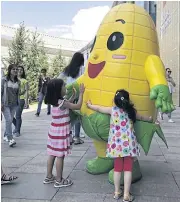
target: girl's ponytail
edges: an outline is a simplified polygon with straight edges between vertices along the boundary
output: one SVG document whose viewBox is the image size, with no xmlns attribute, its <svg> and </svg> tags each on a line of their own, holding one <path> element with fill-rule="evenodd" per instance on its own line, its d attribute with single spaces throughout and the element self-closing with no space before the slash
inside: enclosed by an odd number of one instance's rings
<svg viewBox="0 0 180 202">
<path fill-rule="evenodd" d="M 130 118 L 133 122 L 134 124 L 136 121 L 136 109 L 135 109 L 133 104 L 131 102 L 124 99 L 122 102 L 123 102 L 122 105 L 122 109 L 128 114 L 129 120 Z"/>
<path fill-rule="evenodd" d="M 134 124 L 136 121 L 136 109 L 135 109 L 133 104 L 131 102 L 129 98 L 129 93 L 127 91 L 123 90 L 118 90 L 116 93 L 114 100 L 115 103 L 117 107 L 121 108 L 128 114 L 129 120 L 130 118 L 133 122 Z"/>
</svg>

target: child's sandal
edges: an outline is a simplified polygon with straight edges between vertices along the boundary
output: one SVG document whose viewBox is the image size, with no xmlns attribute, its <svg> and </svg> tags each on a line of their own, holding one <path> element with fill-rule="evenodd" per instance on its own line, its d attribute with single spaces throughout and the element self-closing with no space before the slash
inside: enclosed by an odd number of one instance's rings
<svg viewBox="0 0 180 202">
<path fill-rule="evenodd" d="M 46 177 L 43 182 L 45 184 L 49 184 L 54 182 L 55 180 L 55 176 L 54 178 L 53 174 L 51 178 Z"/>
<path fill-rule="evenodd" d="M 60 182 L 56 180 L 54 186 L 55 188 L 59 188 L 71 186 L 73 183 L 70 179 L 62 179 L 61 182 Z"/>
<path fill-rule="evenodd" d="M 114 197 L 112 197 L 116 200 L 119 200 L 123 195 L 123 191 L 121 189 L 120 192 L 114 192 Z"/>
<path fill-rule="evenodd" d="M 5 184 L 10 183 L 15 180 L 19 178 L 16 176 L 9 176 L 5 174 L 3 174 L 1 178 L 1 185 Z"/>
<path fill-rule="evenodd" d="M 129 196 L 125 198 L 124 196 L 123 202 L 130 202 L 134 201 L 135 197 L 131 194 Z"/>
</svg>

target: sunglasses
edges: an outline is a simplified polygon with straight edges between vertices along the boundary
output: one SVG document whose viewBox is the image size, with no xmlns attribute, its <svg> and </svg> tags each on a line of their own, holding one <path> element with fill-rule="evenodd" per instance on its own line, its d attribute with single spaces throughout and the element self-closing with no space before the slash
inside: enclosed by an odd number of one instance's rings
<svg viewBox="0 0 180 202">
<path fill-rule="evenodd" d="M 171 71 L 168 71 L 168 73 L 171 73 Z"/>
</svg>

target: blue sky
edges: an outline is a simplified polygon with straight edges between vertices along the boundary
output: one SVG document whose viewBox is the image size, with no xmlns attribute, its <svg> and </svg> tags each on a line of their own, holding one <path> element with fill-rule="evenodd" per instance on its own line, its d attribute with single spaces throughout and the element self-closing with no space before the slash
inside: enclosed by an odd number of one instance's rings
<svg viewBox="0 0 180 202">
<path fill-rule="evenodd" d="M 49 2 L 40 2 L 42 1 L 36 2 L 35 1 L 29 2 L 23 2 L 19 1 L 15 2 L 5 2 L 5 1 L 1 3 L 1 20 L 2 24 L 11 25 L 16 25 L 23 21 L 24 21 L 27 26 L 32 27 L 38 27 L 42 32 L 43 28 L 46 31 L 53 28 L 58 25 L 59 26 L 65 25 L 65 30 L 67 25 L 70 26 L 70 30 L 73 25 L 72 19 L 77 15 L 77 14 L 80 10 L 85 9 L 92 10 L 93 7 L 101 7 L 101 9 L 106 6 L 103 10 L 107 10 L 107 5 L 110 8 L 112 5 L 113 1 L 95 1 L 67 2 L 69 1 L 59 2 L 55 1 Z M 57 33 L 50 32 L 50 34 L 56 35 Z M 91 15 L 93 16 L 93 13 L 88 15 L 89 19 Z M 97 8 L 95 13 L 94 14 L 98 14 Z M 100 20 L 102 20 L 102 16 L 100 16 Z M 76 24 L 79 22 L 73 22 Z M 97 15 L 97 19 L 98 21 L 98 17 Z M 80 15 L 79 18 L 81 18 Z"/>
<path fill-rule="evenodd" d="M 85 41 L 89 41 L 93 39 L 102 20 L 111 7 L 114 1 L 43 1 L 6 1 L 2 1 L 1 4 L 1 23 L 7 25 L 12 26 L 17 28 L 20 22 L 24 21 L 27 28 L 34 31 L 36 27 L 39 32 L 42 32 L 52 36 L 56 36 L 61 37 L 81 40 Z M 137 1 L 140 6 L 144 2 Z"/>
</svg>

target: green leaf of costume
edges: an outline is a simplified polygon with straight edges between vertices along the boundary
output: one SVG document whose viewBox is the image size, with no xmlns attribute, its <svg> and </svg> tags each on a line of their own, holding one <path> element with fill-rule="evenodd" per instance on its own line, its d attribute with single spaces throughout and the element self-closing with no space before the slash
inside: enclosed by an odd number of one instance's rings
<svg viewBox="0 0 180 202">
<path fill-rule="evenodd" d="M 82 126 L 86 134 L 91 138 L 99 141 L 103 141 L 107 142 L 108 140 L 110 124 L 110 116 L 108 115 L 97 112 L 95 112 L 89 116 L 81 114 L 79 110 L 75 111 L 70 110 L 70 114 L 71 122 L 73 122 L 77 119 L 79 118 L 81 120 Z M 153 137 L 155 133 L 157 133 L 159 137 L 163 140 L 167 147 L 167 143 L 163 133 L 159 125 L 152 123 L 140 121 L 136 121 L 135 126 L 134 124 L 135 133 L 138 142 L 142 147 L 146 155 L 148 154 L 152 140 Z M 163 85 L 160 85 L 153 88 L 150 93 L 151 99 L 156 99 L 156 105 L 160 107 L 160 106 L 167 111 L 172 111 L 173 107 L 172 98 L 168 87 Z M 74 83 L 68 86 L 67 87 L 67 92 L 68 98 L 71 97 L 72 93 L 73 85 L 77 92 L 77 98 L 79 94 L 79 86 L 77 82 L 74 82 Z M 166 96 L 163 95 L 165 94 Z"/>
<path fill-rule="evenodd" d="M 155 86 L 155 87 L 151 89 L 150 94 L 150 99 L 154 99 L 156 100 L 155 103 L 156 107 L 161 109 L 161 111 L 166 113 L 171 112 L 175 109 L 174 105 L 173 104 L 172 98 L 172 94 L 170 94 L 169 89 L 169 87 L 165 85 L 159 85 Z"/>
<path fill-rule="evenodd" d="M 87 135 L 93 139 L 101 141 L 106 141 L 107 143 L 109 132 L 110 120 L 110 116 L 96 112 L 89 116 L 83 115 L 85 116 L 81 116 L 82 124 L 84 130 Z"/>
<path fill-rule="evenodd" d="M 146 155 L 148 154 L 152 140 L 153 137 L 156 132 L 158 135 L 163 141 L 166 145 L 168 147 L 166 140 L 162 131 L 160 125 L 159 125 L 152 123 L 140 121 L 136 121 L 135 126 L 134 124 L 135 133 L 138 143 L 141 145 Z"/>
<path fill-rule="evenodd" d="M 87 135 L 93 139 L 106 141 L 107 143 L 109 134 L 110 119 L 110 116 L 96 112 L 95 113 L 89 116 L 81 116 L 82 124 L 84 130 Z M 142 147 L 146 155 L 148 154 L 152 140 L 153 137 L 155 133 L 161 138 L 168 148 L 166 140 L 162 131 L 160 125 L 159 125 L 152 123 L 140 121 L 136 121 L 135 126 L 134 124 L 135 133 L 138 142 Z"/>
</svg>

